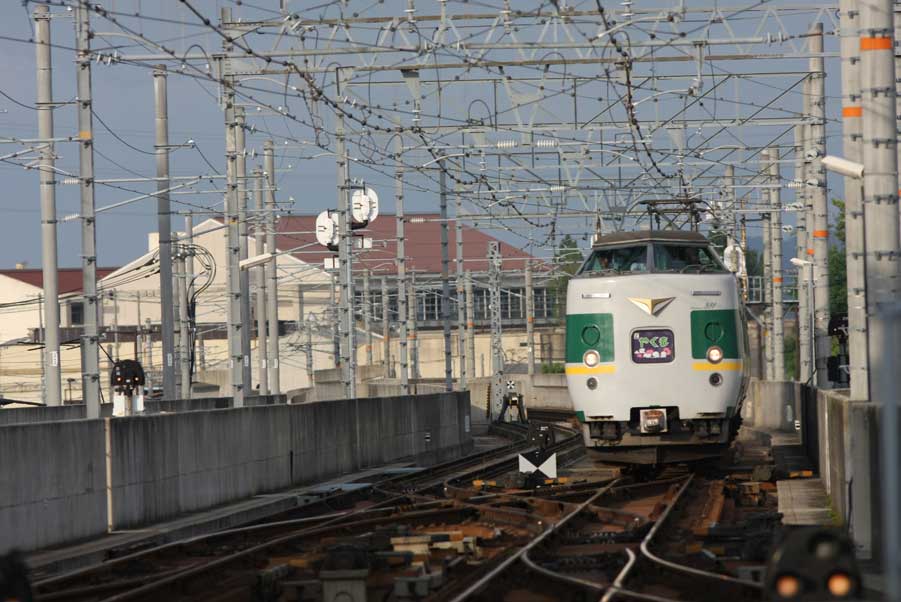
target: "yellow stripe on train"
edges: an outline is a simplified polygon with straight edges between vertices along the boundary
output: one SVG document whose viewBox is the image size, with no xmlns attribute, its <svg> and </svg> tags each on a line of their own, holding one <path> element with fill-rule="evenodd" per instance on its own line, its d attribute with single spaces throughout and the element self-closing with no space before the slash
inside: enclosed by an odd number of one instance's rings
<svg viewBox="0 0 901 602">
<path fill-rule="evenodd" d="M 582 365 L 567 365 L 564 372 L 568 375 L 610 374 L 614 373 L 617 367 L 613 364 L 604 364 L 599 366 L 590 367 Z"/>
<path fill-rule="evenodd" d="M 693 363 L 693 370 L 698 371 L 716 371 L 720 372 L 725 371 L 740 371 L 742 368 L 742 361 L 724 361 L 716 364 L 706 361 L 697 361 Z"/>
</svg>

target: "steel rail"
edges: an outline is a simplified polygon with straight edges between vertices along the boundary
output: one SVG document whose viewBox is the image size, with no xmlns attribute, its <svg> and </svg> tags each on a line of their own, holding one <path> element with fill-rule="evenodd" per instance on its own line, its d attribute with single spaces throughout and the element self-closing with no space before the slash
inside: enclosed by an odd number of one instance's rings
<svg viewBox="0 0 901 602">
<path fill-rule="evenodd" d="M 452 602 L 461 602 L 485 588 L 495 578 L 533 549 L 564 526 L 573 518 L 591 505 L 600 497 L 615 487 L 619 480 L 618 478 L 600 489 L 587 500 L 580 504 L 568 514 L 549 527 L 528 544 L 504 559 L 500 564 L 461 593 L 452 599 Z"/>
</svg>

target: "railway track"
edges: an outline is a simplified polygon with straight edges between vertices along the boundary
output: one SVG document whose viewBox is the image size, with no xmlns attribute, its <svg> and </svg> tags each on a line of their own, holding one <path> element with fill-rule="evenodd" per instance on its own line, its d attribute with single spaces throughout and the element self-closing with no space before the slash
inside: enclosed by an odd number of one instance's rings
<svg viewBox="0 0 901 602">
<path fill-rule="evenodd" d="M 407 597 L 439 601 L 496 600 L 519 602 L 549 600 L 720 600 L 728 597 L 731 602 L 760 599 L 760 586 L 715 567 L 705 567 L 670 543 L 685 540 L 685 524 L 694 520 L 700 494 L 717 489 L 709 480 L 685 470 L 668 470 L 653 480 L 641 482 L 584 460 L 580 434 L 563 426 L 555 426 L 559 440 L 550 447 L 563 467 L 580 461 L 572 476 L 537 488 L 524 488 L 517 472 L 517 454 L 531 449 L 525 427 L 507 424 L 495 427 L 511 444 L 410 474 L 395 476 L 356 491 L 339 493 L 260 523 L 139 551 L 97 566 L 35 583 L 37 599 L 81 602 L 155 600 L 328 600 L 336 587 L 365 593 L 366 599 L 399 600 Z M 544 422 L 565 422 L 545 413 Z"/>
</svg>

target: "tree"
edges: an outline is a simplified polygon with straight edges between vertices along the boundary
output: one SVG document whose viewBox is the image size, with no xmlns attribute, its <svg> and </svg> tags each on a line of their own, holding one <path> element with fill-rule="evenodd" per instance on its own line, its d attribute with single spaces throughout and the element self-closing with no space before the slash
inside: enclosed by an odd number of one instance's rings
<svg viewBox="0 0 901 602">
<path fill-rule="evenodd" d="M 578 270 L 583 262 L 583 255 L 575 239 L 574 240 L 568 233 L 562 240 L 555 254 L 554 262 L 558 275 L 551 283 L 551 288 L 557 301 L 555 305 L 555 316 L 560 320 L 565 314 L 565 303 L 567 286 L 570 279 Z"/>
<path fill-rule="evenodd" d="M 828 251 L 829 293 L 829 310 L 831 314 L 847 313 L 847 283 L 845 239 L 846 235 L 845 222 L 845 202 L 839 199 L 832 199 L 832 205 L 839 209 L 834 231 L 835 237 L 840 244 L 829 245 Z"/>
</svg>

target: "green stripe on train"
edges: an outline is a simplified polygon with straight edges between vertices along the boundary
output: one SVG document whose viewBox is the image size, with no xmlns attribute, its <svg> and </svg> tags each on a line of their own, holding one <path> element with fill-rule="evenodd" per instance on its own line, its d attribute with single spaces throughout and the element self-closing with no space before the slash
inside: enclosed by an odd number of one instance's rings
<svg viewBox="0 0 901 602">
<path fill-rule="evenodd" d="M 692 358 L 697 359 L 705 359 L 708 348 L 715 345 L 723 350 L 724 358 L 740 358 L 740 353 L 738 335 L 738 324 L 739 318 L 736 310 L 732 309 L 725 310 L 699 310 L 691 312 L 691 334 Z"/>
<path fill-rule="evenodd" d="M 601 362 L 614 362 L 613 314 L 609 313 L 591 313 L 589 314 L 569 314 L 566 318 L 566 363 L 581 363 L 585 352 L 590 349 L 598 350 Z"/>
</svg>

